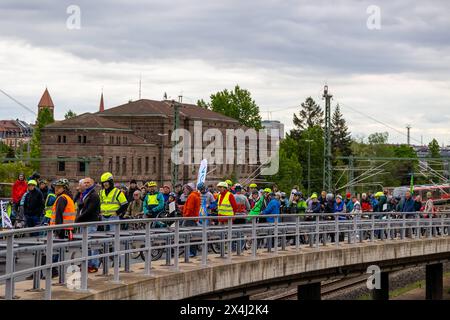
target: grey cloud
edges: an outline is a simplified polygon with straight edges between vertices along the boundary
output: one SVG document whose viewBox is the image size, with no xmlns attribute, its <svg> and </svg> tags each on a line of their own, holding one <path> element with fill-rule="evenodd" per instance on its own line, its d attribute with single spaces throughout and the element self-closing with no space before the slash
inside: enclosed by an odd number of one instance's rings
<svg viewBox="0 0 450 320">
<path fill-rule="evenodd" d="M 408 1 L 379 1 L 381 9 L 382 30 L 372 31 L 366 28 L 367 13 L 366 9 L 373 1 L 337 1 L 332 4 L 328 1 L 207 1 L 88 1 L 82 0 L 75 3 L 82 8 L 82 30 L 67 30 L 64 24 L 68 16 L 65 10 L 74 1 L 39 1 L 39 4 L 20 1 L 8 1 L 0 3 L 0 29 L 3 37 L 15 37 L 24 39 L 32 44 L 60 48 L 83 58 L 107 61 L 144 61 L 148 59 L 174 58 L 185 59 L 198 58 L 216 63 L 227 64 L 236 61 L 259 64 L 268 63 L 282 63 L 295 66 L 314 66 L 326 69 L 334 73 L 390 73 L 417 70 L 448 70 L 449 66 L 441 67 L 410 52 L 418 48 L 431 48 L 448 57 L 450 53 L 448 32 L 450 23 L 446 16 L 450 5 L 447 1 L 435 1 L 432 6 Z"/>
</svg>

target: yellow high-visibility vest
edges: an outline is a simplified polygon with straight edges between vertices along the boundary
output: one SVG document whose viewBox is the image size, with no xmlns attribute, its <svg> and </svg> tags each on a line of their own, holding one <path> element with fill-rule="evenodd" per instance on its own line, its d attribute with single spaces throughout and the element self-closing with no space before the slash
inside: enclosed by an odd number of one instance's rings
<svg viewBox="0 0 450 320">
<path fill-rule="evenodd" d="M 159 203 L 157 198 L 158 194 L 157 193 L 155 194 L 148 194 L 147 197 L 147 205 L 150 206 L 154 205 L 158 205 Z"/>
<path fill-rule="evenodd" d="M 100 201 L 100 207 L 101 215 L 108 217 L 111 216 L 116 215 L 116 211 L 124 204 L 128 201 L 125 196 L 119 189 L 115 188 L 106 195 L 105 189 L 101 190 L 99 195 Z"/>
<path fill-rule="evenodd" d="M 234 214 L 233 209 L 229 200 L 230 192 L 227 191 L 224 197 L 222 202 L 220 203 L 221 198 L 221 194 L 219 194 L 218 199 L 218 215 L 221 216 L 233 216 Z"/>
<path fill-rule="evenodd" d="M 56 199 L 56 195 L 53 193 L 49 193 L 47 196 L 45 203 L 45 217 L 47 218 L 51 218 L 52 216 L 52 210 L 53 206 L 52 205 L 48 205 L 48 203 L 50 199 L 50 197 L 55 197 Z"/>
</svg>

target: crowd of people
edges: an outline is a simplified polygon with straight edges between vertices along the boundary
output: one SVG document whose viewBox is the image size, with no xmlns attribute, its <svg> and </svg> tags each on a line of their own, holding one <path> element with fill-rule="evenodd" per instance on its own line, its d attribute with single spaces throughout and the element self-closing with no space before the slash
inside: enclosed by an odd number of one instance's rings
<svg viewBox="0 0 450 320">
<path fill-rule="evenodd" d="M 113 175 L 108 172 L 101 175 L 99 183 L 100 189 L 93 178 L 87 177 L 79 181 L 76 191 L 73 195 L 67 179 L 48 182 L 37 173 L 27 178 L 21 173 L 12 188 L 12 197 L 10 214 L 15 228 L 32 227 L 43 225 L 57 225 L 81 222 L 106 221 L 116 221 L 121 219 L 187 217 L 199 217 L 203 215 L 218 216 L 217 220 L 210 222 L 220 224 L 227 223 L 229 219 L 224 217 L 234 216 L 233 224 L 243 224 L 251 220 L 251 216 L 257 215 L 257 222 L 275 223 L 278 214 L 300 214 L 302 220 L 315 219 L 313 214 L 323 214 L 320 219 L 338 219 L 343 221 L 352 217 L 343 213 L 388 212 L 420 212 L 423 217 L 430 217 L 436 212 L 430 192 L 425 202 L 418 196 L 414 197 L 408 190 L 404 197 L 394 197 L 387 191 L 381 191 L 373 194 L 364 192 L 360 198 L 350 193 L 336 195 L 323 191 L 319 194 L 304 195 L 295 185 L 289 193 L 281 191 L 275 184 L 270 187 L 260 188 L 254 183 L 244 186 L 229 180 L 210 185 L 189 183 L 175 185 L 173 191 L 170 185 L 158 186 L 154 180 L 138 184 L 136 180 L 131 180 L 128 185 L 115 183 Z M 71 238 L 73 230 L 69 227 L 56 232 L 59 238 Z M 183 220 L 184 227 L 195 226 L 199 223 L 198 219 Z M 96 272 L 98 268 L 98 261 L 89 260 L 89 272 Z M 114 231 L 117 225 L 106 225 L 104 231 Z M 158 222 L 154 226 L 159 227 L 171 224 Z M 96 232 L 98 227 L 91 227 L 87 232 Z M 285 216 L 283 221 L 290 221 Z"/>
</svg>

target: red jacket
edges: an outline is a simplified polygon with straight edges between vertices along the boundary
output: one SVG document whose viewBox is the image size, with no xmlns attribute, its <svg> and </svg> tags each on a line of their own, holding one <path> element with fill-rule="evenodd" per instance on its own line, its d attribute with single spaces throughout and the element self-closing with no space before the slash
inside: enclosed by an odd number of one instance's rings
<svg viewBox="0 0 450 320">
<path fill-rule="evenodd" d="M 14 184 L 12 188 L 12 197 L 13 203 L 19 203 L 22 197 L 27 190 L 27 183 L 24 179 L 24 181 L 17 180 Z"/>
<path fill-rule="evenodd" d="M 199 215 L 201 203 L 200 193 L 198 191 L 194 191 L 189 194 L 189 195 L 183 207 L 183 211 L 182 213 L 183 217 L 198 217 Z"/>
</svg>

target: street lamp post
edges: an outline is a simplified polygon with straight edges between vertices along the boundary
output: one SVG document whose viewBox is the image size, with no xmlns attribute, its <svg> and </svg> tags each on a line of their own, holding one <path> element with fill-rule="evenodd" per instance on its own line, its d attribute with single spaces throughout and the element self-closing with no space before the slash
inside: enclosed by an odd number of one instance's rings
<svg viewBox="0 0 450 320">
<path fill-rule="evenodd" d="M 308 143 L 308 182 L 307 195 L 309 198 L 310 194 L 310 159 L 311 143 L 314 141 L 312 140 L 306 139 L 308 140 L 304 140 Z"/>
<path fill-rule="evenodd" d="M 162 137 L 168 136 L 168 133 L 158 133 L 157 135 L 161 137 L 160 156 L 160 185 L 162 186 L 164 183 L 164 151 L 163 147 L 164 143 L 164 138 Z"/>
</svg>

